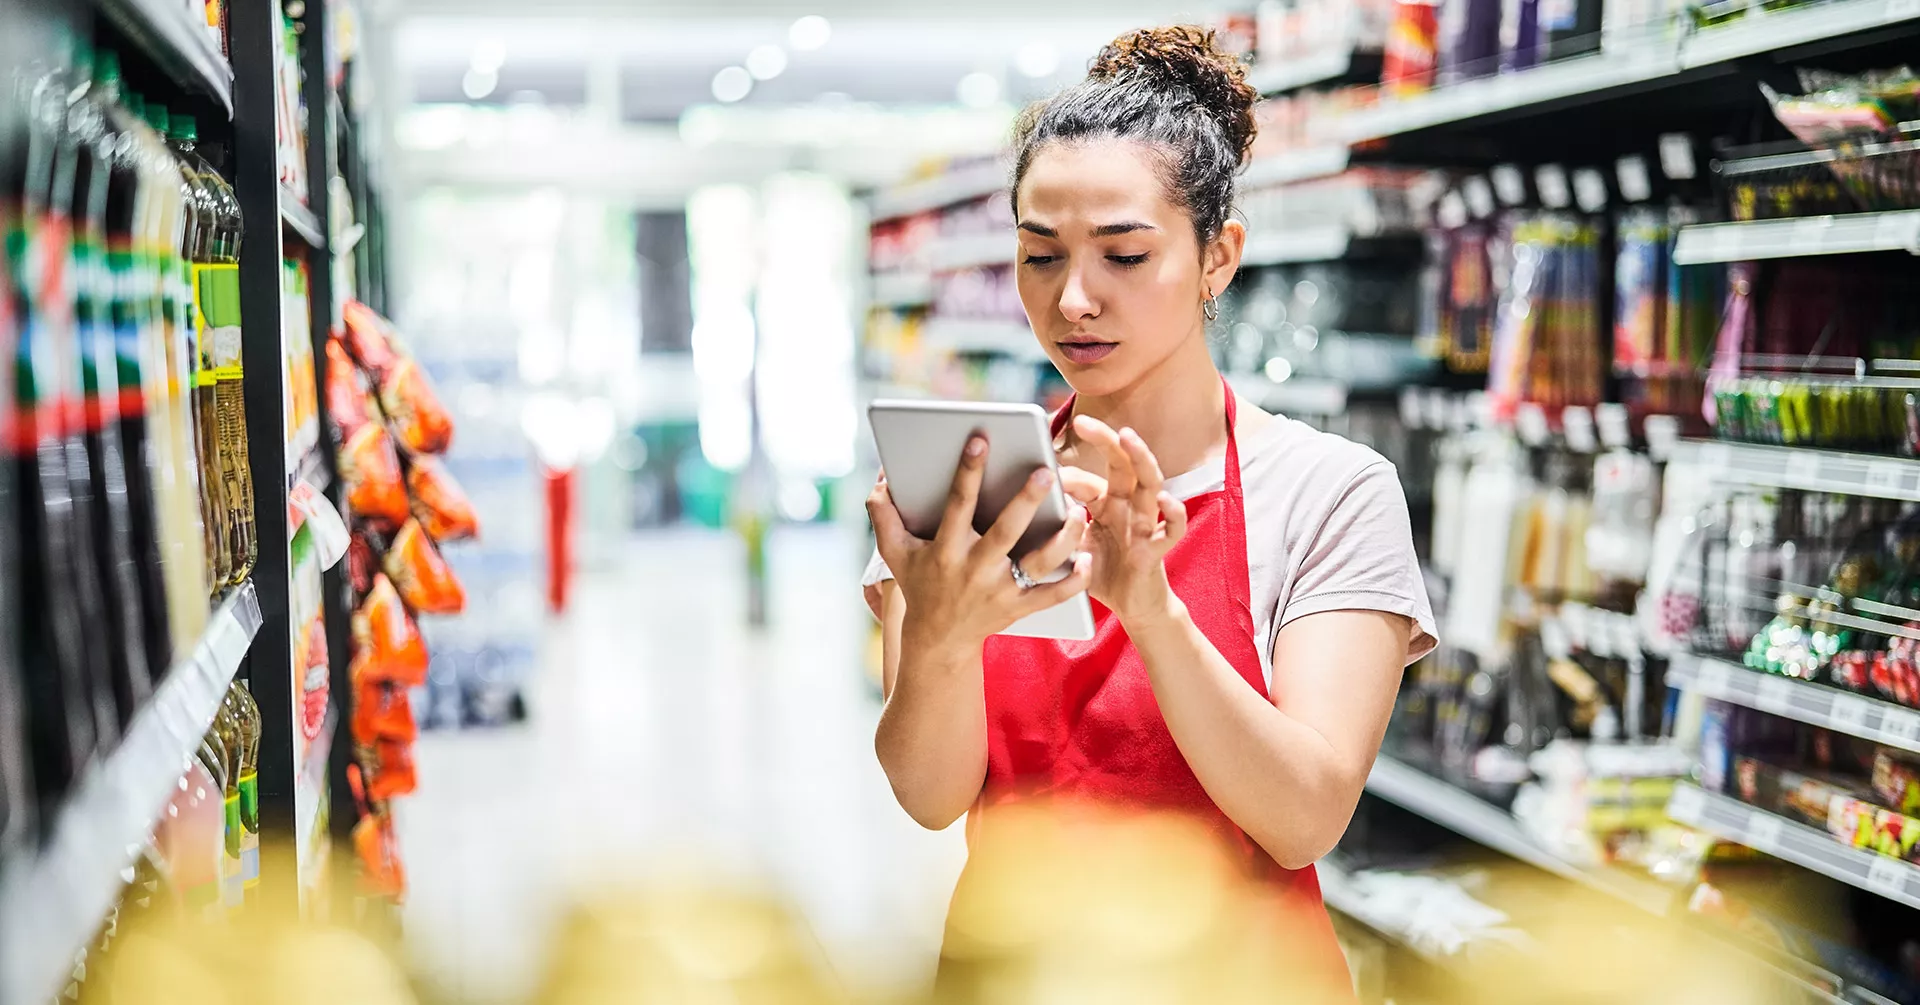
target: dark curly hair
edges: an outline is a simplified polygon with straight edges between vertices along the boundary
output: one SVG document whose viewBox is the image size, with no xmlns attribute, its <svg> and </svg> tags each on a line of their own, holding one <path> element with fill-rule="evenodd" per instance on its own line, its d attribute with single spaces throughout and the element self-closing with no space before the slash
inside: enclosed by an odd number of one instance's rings
<svg viewBox="0 0 1920 1005">
<path fill-rule="evenodd" d="M 1213 30 L 1183 25 L 1136 30 L 1114 39 L 1094 58 L 1085 80 L 1027 108 L 1015 123 L 1013 191 L 1017 210 L 1019 186 L 1034 156 L 1049 143 L 1109 137 L 1142 141 L 1163 153 L 1162 174 L 1170 200 L 1188 211 L 1202 247 L 1219 235 L 1232 206 L 1236 175 L 1244 163 L 1257 130 L 1252 108 L 1259 95 L 1246 81 L 1241 61 L 1216 49 Z"/>
</svg>

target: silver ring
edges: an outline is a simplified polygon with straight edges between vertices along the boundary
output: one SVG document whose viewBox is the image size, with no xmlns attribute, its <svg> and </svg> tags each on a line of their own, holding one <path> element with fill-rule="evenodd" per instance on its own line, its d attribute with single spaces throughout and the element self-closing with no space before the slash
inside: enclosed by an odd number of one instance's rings
<svg viewBox="0 0 1920 1005">
<path fill-rule="evenodd" d="M 1011 565 L 1013 579 L 1022 590 L 1029 590 L 1039 585 L 1017 562 Z"/>
</svg>

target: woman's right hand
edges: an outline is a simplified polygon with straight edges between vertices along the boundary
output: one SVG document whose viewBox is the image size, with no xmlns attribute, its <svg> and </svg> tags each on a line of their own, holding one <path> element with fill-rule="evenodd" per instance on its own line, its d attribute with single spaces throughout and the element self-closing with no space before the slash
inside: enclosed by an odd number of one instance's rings
<svg viewBox="0 0 1920 1005">
<path fill-rule="evenodd" d="M 908 533 L 889 493 L 883 473 L 866 503 L 880 553 L 899 585 L 906 608 L 901 638 L 903 646 L 974 647 L 1023 618 L 1056 605 L 1087 589 L 1091 559 L 1080 553 L 1087 528 L 1086 513 L 1074 505 L 1062 530 L 1021 560 L 1021 568 L 1037 580 L 1072 559 L 1072 573 L 1059 581 L 1023 589 L 1014 578 L 1010 554 L 1053 486 L 1053 472 L 1039 468 L 983 535 L 973 531 L 973 520 L 989 447 L 984 437 L 971 436 L 959 462 L 936 538 L 927 542 Z"/>
</svg>

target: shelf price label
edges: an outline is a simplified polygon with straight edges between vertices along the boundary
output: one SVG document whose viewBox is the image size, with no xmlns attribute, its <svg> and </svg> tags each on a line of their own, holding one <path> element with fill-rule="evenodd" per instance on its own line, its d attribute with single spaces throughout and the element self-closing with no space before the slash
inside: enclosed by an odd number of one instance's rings
<svg viewBox="0 0 1920 1005">
<path fill-rule="evenodd" d="M 1920 715 L 1902 710 L 1896 711 L 1890 709 L 1882 712 L 1880 730 L 1895 742 L 1900 743 L 1912 750 L 1916 743 L 1920 743 Z"/>
<path fill-rule="evenodd" d="M 1668 806 L 1669 817 L 1682 822 L 1692 823 L 1702 819 L 1705 806 L 1704 796 L 1698 789 L 1683 785 L 1675 789 Z"/>
<path fill-rule="evenodd" d="M 1896 493 L 1903 489 L 1904 481 L 1904 468 L 1900 463 L 1893 461 L 1873 461 L 1868 464 L 1864 479 L 1864 485 L 1869 491 Z"/>
<path fill-rule="evenodd" d="M 1874 853 L 1866 874 L 1866 889 L 1879 895 L 1889 897 L 1900 897 L 1905 894 L 1905 883 L 1909 867 L 1895 859 Z"/>
<path fill-rule="evenodd" d="M 1821 464 L 1819 457 L 1811 453 L 1795 451 L 1787 456 L 1785 464 L 1785 480 L 1810 485 L 1819 481 Z"/>
<path fill-rule="evenodd" d="M 1890 21 L 1906 20 L 1920 15 L 1920 0 L 1888 0 L 1885 9 L 1885 18 Z"/>
<path fill-rule="evenodd" d="M 1782 830 L 1782 820 L 1769 814 L 1760 812 L 1752 812 L 1746 823 L 1744 844 L 1757 850 L 1772 851 L 1778 849 Z"/>
<path fill-rule="evenodd" d="M 1835 695 L 1827 716 L 1833 729 L 1857 735 L 1865 728 L 1869 706 L 1867 701 L 1851 695 Z"/>
<path fill-rule="evenodd" d="M 1761 710 L 1777 714 L 1784 713 L 1793 706 L 1797 685 L 1786 677 L 1768 676 L 1760 680 L 1757 692 L 1757 704 Z"/>
<path fill-rule="evenodd" d="M 1698 678 L 1698 688 L 1703 694 L 1713 697 L 1719 697 L 1727 695 L 1733 671 L 1727 664 L 1714 660 L 1702 660 L 1699 665 Z"/>
</svg>

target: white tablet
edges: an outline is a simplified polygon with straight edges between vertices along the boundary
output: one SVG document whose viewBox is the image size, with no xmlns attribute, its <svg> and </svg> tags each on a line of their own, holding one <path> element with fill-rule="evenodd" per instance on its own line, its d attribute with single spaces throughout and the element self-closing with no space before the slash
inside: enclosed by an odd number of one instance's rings
<svg viewBox="0 0 1920 1005">
<path fill-rule="evenodd" d="M 990 450 L 973 521 L 976 531 L 984 533 L 1036 469 L 1045 466 L 1059 473 L 1045 411 L 1033 404 L 927 401 L 876 400 L 869 406 L 869 418 L 891 496 L 910 534 L 929 540 L 937 533 L 961 453 L 970 435 L 978 431 L 987 438 Z M 1001 634 L 1085 641 L 1094 635 L 1090 604 L 1084 592 L 1057 606 L 1022 619 Z M 1053 538 L 1064 525 L 1068 514 L 1067 501 L 1056 476 L 1054 486 L 1010 555 L 1016 560 Z M 1070 562 L 1041 579 L 1054 582 L 1071 573 Z"/>
</svg>

